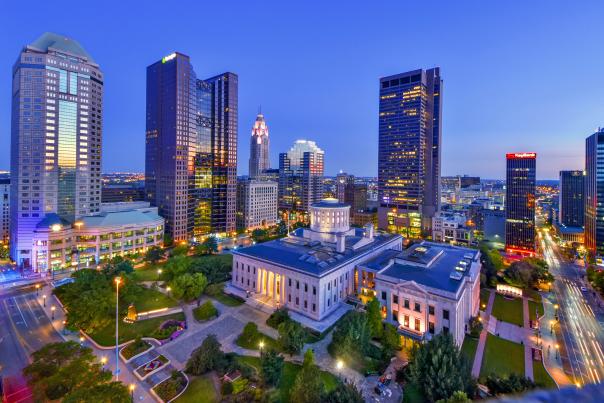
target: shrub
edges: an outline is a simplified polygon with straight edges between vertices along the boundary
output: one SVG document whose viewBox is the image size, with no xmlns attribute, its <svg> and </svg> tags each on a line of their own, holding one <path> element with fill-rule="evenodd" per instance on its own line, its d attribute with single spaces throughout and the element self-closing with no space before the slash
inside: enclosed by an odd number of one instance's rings
<svg viewBox="0 0 604 403">
<path fill-rule="evenodd" d="M 205 303 L 198 307 L 193 310 L 193 312 L 195 319 L 201 322 L 206 321 L 217 316 L 218 316 L 218 311 L 211 301 L 206 301 Z"/>
<path fill-rule="evenodd" d="M 221 387 L 221 391 L 222 395 L 230 395 L 232 392 L 233 394 L 233 386 L 232 382 L 228 381 L 226 381 L 222 383 Z"/>
<path fill-rule="evenodd" d="M 224 284 L 222 283 L 218 283 L 216 284 L 211 284 L 207 286 L 205 290 L 205 294 L 209 296 L 216 296 L 222 294 L 224 289 Z"/>
<path fill-rule="evenodd" d="M 289 321 L 290 319 L 287 309 L 283 307 L 276 310 L 270 315 L 266 322 L 267 325 L 276 329 L 278 328 L 280 324 L 286 321 Z"/>
</svg>

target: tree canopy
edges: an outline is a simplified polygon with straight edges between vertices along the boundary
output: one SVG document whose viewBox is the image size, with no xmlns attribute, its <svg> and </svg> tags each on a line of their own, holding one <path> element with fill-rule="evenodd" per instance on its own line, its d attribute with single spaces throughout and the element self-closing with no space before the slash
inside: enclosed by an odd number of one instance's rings
<svg viewBox="0 0 604 403">
<path fill-rule="evenodd" d="M 290 400 L 297 403 L 311 403 L 320 402 L 322 398 L 324 390 L 324 386 L 322 378 L 318 375 L 319 369 L 314 360 L 314 355 L 312 349 L 308 349 L 305 353 L 302 368 L 297 375 L 291 391 Z"/>
<path fill-rule="evenodd" d="M 514 262 L 506 268 L 504 274 L 507 280 L 514 285 L 523 288 L 534 288 L 541 282 L 548 282 L 553 281 L 553 276 L 549 273 L 547 264 L 542 259 L 534 258 L 527 258 Z"/>
<path fill-rule="evenodd" d="M 178 299 L 181 299 L 185 301 L 191 301 L 200 297 L 207 285 L 207 278 L 201 273 L 195 273 L 193 274 L 185 273 L 174 278 L 170 283 L 172 290 L 173 296 Z"/>
<path fill-rule="evenodd" d="M 225 355 L 221 349 L 221 345 L 218 341 L 215 335 L 211 334 L 206 337 L 198 348 L 194 350 L 186 364 L 186 372 L 195 375 L 202 375 L 210 371 L 223 367 L 225 360 Z"/>
<path fill-rule="evenodd" d="M 291 355 L 299 353 L 304 345 L 306 334 L 305 330 L 298 322 L 291 320 L 283 321 L 278 327 L 279 337 L 279 343 L 282 347 L 283 351 Z"/>
<path fill-rule="evenodd" d="M 260 357 L 260 363 L 261 375 L 263 380 L 266 385 L 274 386 L 277 385 L 281 377 L 282 372 L 284 364 L 284 357 L 272 349 L 270 349 L 267 351 L 262 353 Z"/>
</svg>

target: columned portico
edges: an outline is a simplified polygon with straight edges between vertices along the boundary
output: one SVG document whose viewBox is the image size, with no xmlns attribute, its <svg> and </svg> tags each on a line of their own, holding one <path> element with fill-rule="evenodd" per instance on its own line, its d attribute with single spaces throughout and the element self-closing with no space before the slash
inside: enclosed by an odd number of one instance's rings
<svg viewBox="0 0 604 403">
<path fill-rule="evenodd" d="M 284 275 L 265 269 L 258 269 L 256 293 L 269 297 L 273 304 L 283 304 Z"/>
</svg>

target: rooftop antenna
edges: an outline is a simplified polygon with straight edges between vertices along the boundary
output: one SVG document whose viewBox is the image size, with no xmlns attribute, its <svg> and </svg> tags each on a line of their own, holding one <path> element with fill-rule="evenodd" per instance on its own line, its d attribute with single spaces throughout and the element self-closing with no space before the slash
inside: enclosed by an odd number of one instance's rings
<svg viewBox="0 0 604 403">
<path fill-rule="evenodd" d="M 261 105 L 259 105 L 258 112 L 259 116 L 260 115 L 262 114 L 261 109 Z"/>
</svg>

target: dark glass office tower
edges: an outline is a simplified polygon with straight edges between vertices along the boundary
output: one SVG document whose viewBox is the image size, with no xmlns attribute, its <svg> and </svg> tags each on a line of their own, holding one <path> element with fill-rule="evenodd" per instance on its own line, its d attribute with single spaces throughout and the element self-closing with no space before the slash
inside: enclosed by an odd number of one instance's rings
<svg viewBox="0 0 604 403">
<path fill-rule="evenodd" d="M 159 213 L 166 219 L 166 233 L 176 241 L 202 238 L 211 233 L 232 233 L 235 229 L 237 126 L 237 103 L 238 79 L 235 74 L 226 73 L 204 80 L 198 80 L 188 56 L 176 52 L 147 67 L 147 125 L 145 186 L 147 199 L 159 209 Z"/>
<path fill-rule="evenodd" d="M 432 217 L 440 208 L 440 149 L 441 139 L 442 82 L 439 67 L 427 70 L 417 70 L 382 78 L 380 80 L 379 127 L 378 180 L 378 222 L 381 229 L 399 233 L 409 237 L 416 238 L 430 231 Z"/>
<path fill-rule="evenodd" d="M 585 237 L 585 245 L 590 254 L 600 257 L 604 255 L 604 129 L 598 129 L 598 131 L 590 136 L 586 140 L 585 169 L 585 213 L 584 217 Z"/>
<path fill-rule="evenodd" d="M 558 220 L 559 224 L 570 227 L 583 227 L 584 223 L 584 189 L 585 181 L 584 172 L 580 170 L 573 170 L 571 171 L 560 171 L 559 182 L 559 209 Z"/>
<path fill-rule="evenodd" d="M 13 67 L 12 76 L 11 176 L 10 225 L 11 258 L 21 267 L 29 267 L 36 256 L 32 256 L 32 235 L 39 224 L 50 214 L 58 215 L 63 222 L 71 224 L 80 217 L 100 211 L 101 198 L 101 161 L 103 82 L 103 75 L 98 64 L 77 41 L 54 33 L 45 33 L 34 42 L 24 47 Z M 44 261 L 46 256 L 39 256 L 39 261 Z"/>
<path fill-rule="evenodd" d="M 196 103 L 196 76 L 188 56 L 176 52 L 147 67 L 146 138 L 145 188 L 147 198 L 153 205 L 158 207 L 159 213 L 165 220 L 165 232 L 175 241 L 186 241 L 192 236 L 189 194 L 189 188 L 194 177 L 193 166 L 197 142 Z"/>
<path fill-rule="evenodd" d="M 506 252 L 526 256 L 533 256 L 535 252 L 535 200 L 536 178 L 536 153 L 507 153 L 506 158 L 506 224 L 505 228 L 506 244 Z"/>
</svg>

